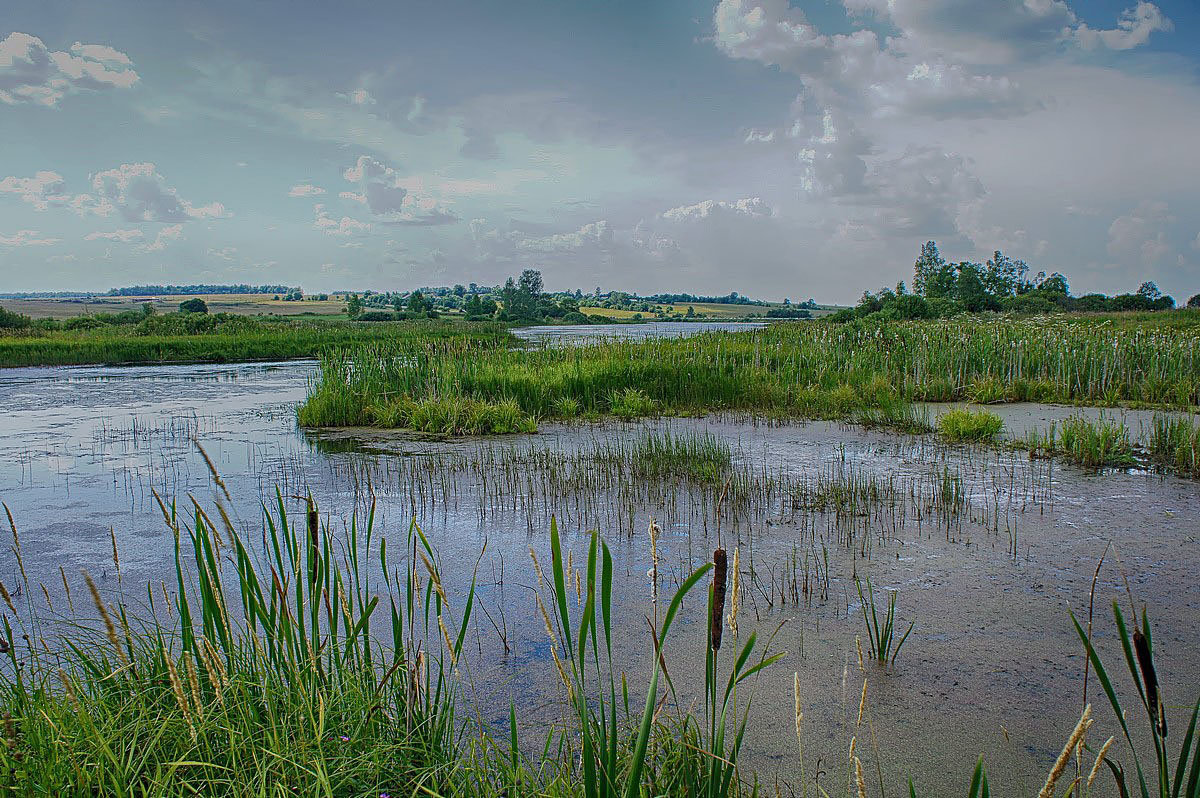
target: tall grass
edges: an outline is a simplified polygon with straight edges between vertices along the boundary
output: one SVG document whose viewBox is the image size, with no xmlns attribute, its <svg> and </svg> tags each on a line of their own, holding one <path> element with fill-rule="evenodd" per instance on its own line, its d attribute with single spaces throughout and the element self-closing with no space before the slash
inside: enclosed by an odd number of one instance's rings
<svg viewBox="0 0 1200 798">
<path fill-rule="evenodd" d="M 42 794 L 153 795 L 298 793 L 334 795 L 445 789 L 459 732 L 451 665 L 460 653 L 473 602 L 473 587 L 457 608 L 457 622 L 444 595 L 428 542 L 414 524 L 406 545 L 412 556 L 404 572 L 391 569 L 385 543 L 374 539 L 372 514 L 362 527 L 354 521 L 341 539 L 319 523 L 315 507 L 293 522 L 279 497 L 275 512 L 264 512 L 265 559 L 261 563 L 218 505 L 222 530 L 197 506 L 191 523 L 163 505 L 164 516 L 176 537 L 174 590 L 148 585 L 145 614 L 134 615 L 123 597 L 112 606 L 86 577 L 100 625 L 73 616 L 50 620 L 13 613 L 26 628 L 16 635 L 6 615 L 4 635 L 8 664 L 0 681 L 0 700 L 14 725 L 9 745 L 0 756 L 10 790 L 36 786 Z M 377 553 L 381 581 L 370 579 L 367 559 Z M 21 642 L 22 635 L 38 636 L 37 646 Z M 389 650 L 376 642 L 376 635 L 390 637 Z M 226 579 L 232 566 L 237 581 Z"/>
<path fill-rule="evenodd" d="M 1026 321 L 955 321 L 777 325 L 758 331 L 704 334 L 684 339 L 612 340 L 571 347 L 520 349 L 452 339 L 430 343 L 411 341 L 398 347 L 364 346 L 351 351 L 331 351 L 322 358 L 322 373 L 300 415 L 305 426 L 387 425 L 386 404 L 397 399 L 460 398 L 487 403 L 514 401 L 530 418 L 554 418 L 586 413 L 626 416 L 732 410 L 836 418 L 902 408 L 914 400 L 1046 401 L 1100 404 L 1135 403 L 1158 406 L 1193 406 L 1200 402 L 1200 337 L 1188 328 Z"/>
<path fill-rule="evenodd" d="M 984 442 L 994 440 L 1003 428 L 1003 422 L 1000 417 L 987 411 L 973 411 L 965 409 L 954 409 L 938 417 L 937 426 L 939 434 L 946 439 L 955 442 Z"/>
<path fill-rule="evenodd" d="M 449 336 L 508 344 L 515 340 L 498 325 L 468 325 L 460 323 L 419 321 L 391 324 L 314 320 L 262 320 L 243 317 L 234 317 L 191 332 L 179 331 L 170 326 L 112 325 L 73 330 L 41 331 L 33 328 L 0 335 L 0 367 L 102 364 L 145 364 L 211 362 L 220 363 L 317 357 L 331 347 L 344 348 L 373 342 L 386 346 L 403 339 L 425 341 Z"/>
</svg>

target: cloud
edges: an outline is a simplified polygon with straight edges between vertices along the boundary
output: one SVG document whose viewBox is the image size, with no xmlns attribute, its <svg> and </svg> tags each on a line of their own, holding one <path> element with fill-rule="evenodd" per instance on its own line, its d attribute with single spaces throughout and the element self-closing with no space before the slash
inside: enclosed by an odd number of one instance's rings
<svg viewBox="0 0 1200 798">
<path fill-rule="evenodd" d="M 96 231 L 83 236 L 86 241 L 105 240 L 117 241 L 123 243 L 131 243 L 142 239 L 144 235 L 142 230 L 134 228 L 135 229 L 120 229 L 113 231 Z"/>
<path fill-rule="evenodd" d="M 12 247 L 39 246 L 53 245 L 61 241 L 61 239 L 55 238 L 39 238 L 38 231 L 25 229 L 17 231 L 11 235 L 6 235 L 0 232 L 0 246 Z"/>
<path fill-rule="evenodd" d="M 1126 50 L 1145 44 L 1153 32 L 1171 32 L 1174 28 L 1172 21 L 1164 16 L 1159 8 L 1153 4 L 1140 0 L 1135 7 L 1125 10 L 1118 21 L 1116 28 L 1107 30 L 1095 30 L 1081 23 L 1075 34 L 1080 46 L 1086 49 L 1092 49 L 1102 46 L 1114 50 Z"/>
<path fill-rule="evenodd" d="M 1121 266 L 1136 263 L 1142 266 L 1152 266 L 1165 260 L 1174 252 L 1168 240 L 1167 227 L 1175 221 L 1166 202 L 1144 200 L 1127 214 L 1117 217 L 1109 227 L 1107 250 L 1110 256 L 1122 261 Z"/>
<path fill-rule="evenodd" d="M 153 242 L 147 244 L 139 248 L 139 251 L 147 253 L 152 252 L 157 252 L 165 250 L 170 243 L 178 239 L 182 236 L 183 228 L 183 223 L 173 224 L 160 229 Z"/>
<path fill-rule="evenodd" d="M 209 248 L 206 253 L 212 257 L 227 261 L 233 261 L 238 251 L 236 247 L 226 247 L 219 249 Z"/>
<path fill-rule="evenodd" d="M 347 236 L 365 233 L 371 231 L 371 224 L 360 221 L 350 217 L 344 216 L 339 220 L 330 215 L 323 204 L 316 204 L 314 208 L 315 219 L 312 227 L 329 235 L 338 236 Z"/>
<path fill-rule="evenodd" d="M 703 220 L 716 215 L 726 215 L 752 217 L 759 216 L 771 216 L 773 212 L 769 205 L 758 197 L 738 199 L 731 202 L 724 201 L 706 200 L 692 205 L 680 206 L 666 210 L 661 214 L 661 218 L 673 221 Z"/>
<path fill-rule="evenodd" d="M 54 108 L 65 95 L 83 90 L 100 90 L 132 87 L 140 78 L 127 55 L 106 45 L 74 43 L 69 52 L 50 51 L 38 37 L 14 31 L 0 43 L 0 103 L 14 105 L 27 103 Z"/>
<path fill-rule="evenodd" d="M 309 184 L 299 184 L 292 187 L 288 193 L 288 197 L 306 197 L 317 196 L 325 194 L 326 190 L 317 186 Z"/>
<path fill-rule="evenodd" d="M 363 204 L 385 224 L 408 226 L 432 226 L 454 223 L 461 219 L 433 197 L 417 197 L 403 185 L 404 179 L 395 168 L 370 156 L 360 155 L 354 166 L 344 170 L 343 178 L 359 187 L 359 192 L 341 192 L 338 197 Z"/>
<path fill-rule="evenodd" d="M 362 106 L 369 106 L 378 104 L 376 100 L 366 88 L 358 88 L 347 93 L 338 93 L 337 96 L 355 105 Z"/>
<path fill-rule="evenodd" d="M 92 179 L 92 187 L 99 206 L 112 205 L 127 221 L 144 221 L 177 223 L 197 219 L 217 218 L 229 215 L 219 201 L 198 207 L 179 197 L 176 190 L 168 185 L 152 162 L 126 164 L 94 175 Z"/>
<path fill-rule="evenodd" d="M 66 183 L 62 176 L 53 171 L 38 171 L 33 177 L 25 178 L 10 176 L 0 179 L 0 192 L 18 195 L 24 201 L 38 210 L 45 210 L 52 204 L 61 204 L 70 201 L 70 196 L 66 188 Z"/>
</svg>

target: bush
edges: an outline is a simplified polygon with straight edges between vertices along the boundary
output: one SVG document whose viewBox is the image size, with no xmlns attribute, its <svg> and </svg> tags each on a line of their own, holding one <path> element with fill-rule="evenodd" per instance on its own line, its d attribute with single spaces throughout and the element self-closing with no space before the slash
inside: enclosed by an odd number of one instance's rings
<svg viewBox="0 0 1200 798">
<path fill-rule="evenodd" d="M 1189 298 L 1186 304 L 1187 308 L 1195 309 L 1200 308 L 1200 293 Z"/>
<path fill-rule="evenodd" d="M 180 303 L 179 307 L 180 313 L 193 313 L 208 314 L 208 307 L 204 300 L 199 298 L 193 298 Z"/>
<path fill-rule="evenodd" d="M 1055 312 L 1060 308 L 1052 301 L 1044 297 L 1031 294 L 1024 294 L 1005 298 L 1001 302 L 1001 307 L 1003 311 L 1021 314 L 1045 314 Z"/>
<path fill-rule="evenodd" d="M 16 313 L 0 307 L 0 328 L 7 329 L 19 329 L 28 328 L 32 323 L 31 317 L 22 314 Z"/>
<path fill-rule="evenodd" d="M 962 442 L 966 441 L 975 442 L 991 441 L 1003 429 L 1003 422 L 1000 417 L 987 411 L 974 411 L 963 409 L 955 409 L 941 416 L 937 422 L 937 428 L 940 435 L 950 441 Z"/>
</svg>

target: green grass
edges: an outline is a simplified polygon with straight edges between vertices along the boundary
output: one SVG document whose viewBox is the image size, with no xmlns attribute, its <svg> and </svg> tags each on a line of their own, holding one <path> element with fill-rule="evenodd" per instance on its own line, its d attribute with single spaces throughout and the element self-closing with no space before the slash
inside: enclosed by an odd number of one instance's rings
<svg viewBox="0 0 1200 798">
<path fill-rule="evenodd" d="M 77 329 L 0 331 L 0 367 L 102 364 L 188 363 L 205 362 L 224 363 L 316 357 L 331 348 L 343 348 L 371 343 L 389 346 L 400 340 L 425 341 L 448 337 L 509 343 L 514 339 L 499 325 L 417 321 L 397 323 L 359 323 L 342 321 L 253 318 L 223 314 L 186 320 L 177 316 L 152 316 L 147 324 L 101 324 Z"/>
<path fill-rule="evenodd" d="M 1200 337 L 1195 324 L 1183 325 L 1168 314 L 1172 323 L 1111 324 L 1107 319 L 1085 321 L 956 319 L 947 321 L 832 324 L 822 323 L 778 324 L 759 331 L 702 334 L 691 338 L 594 342 L 579 346 L 524 349 L 452 338 L 328 351 L 322 359 L 322 377 L 312 388 L 301 418 L 305 426 L 390 425 L 386 405 L 395 399 L 460 398 L 490 404 L 512 400 L 533 420 L 605 415 L 624 417 L 730 411 L 804 417 L 874 421 L 904 428 L 917 426 L 909 405 L 914 400 L 1045 401 L 1080 404 L 1192 407 L 1200 402 Z"/>
<path fill-rule="evenodd" d="M 643 682 L 633 680 L 614 663 L 613 583 L 619 577 L 607 545 L 594 531 L 586 540 L 587 556 L 577 569 L 551 523 L 548 576 L 539 565 L 535 602 L 545 623 L 553 659 L 539 665 L 562 682 L 569 720 L 533 741 L 520 739 L 517 718 L 527 708 L 509 704 L 507 729 L 478 725 L 463 679 L 464 644 L 473 615 L 475 582 L 448 601 L 435 551 L 415 523 L 395 549 L 376 534 L 373 511 L 342 524 L 321 525 L 315 506 L 291 518 L 281 496 L 252 535 L 236 530 L 219 501 L 211 514 L 198 506 L 189 518 L 162 504 L 162 515 L 176 538 L 174 585 L 150 585 L 142 598 L 127 596 L 114 551 L 117 587 L 104 596 L 91 583 L 49 614 L 24 576 L 20 595 L 0 589 L 4 604 L 0 678 L 0 788 L 12 794 L 104 796 L 265 795 L 340 796 L 427 795 L 637 798 L 647 794 L 714 798 L 761 794 L 763 782 L 739 763 L 754 678 L 782 656 L 764 651 L 755 634 L 724 638 L 727 599 L 735 607 L 741 590 L 736 552 L 731 574 L 723 550 L 681 580 L 652 613 L 653 647 L 661 655 L 678 643 L 672 633 L 685 598 L 707 581 L 707 621 L 697 628 L 706 656 L 703 709 L 680 701 L 661 656 Z M 1131 636 L 1114 604 L 1119 639 L 1150 731 L 1130 730 L 1138 713 L 1129 713 L 1083 626 L 1075 626 L 1128 746 L 1107 747 L 1090 772 L 1121 783 L 1123 794 L 1177 798 L 1200 797 L 1200 740 L 1194 735 L 1200 700 L 1192 707 L 1179 749 L 1166 744 L 1166 716 L 1147 619 Z M 826 762 L 832 773 L 847 774 L 844 795 L 861 794 L 862 762 L 851 754 L 844 762 Z M 1067 763 L 1086 739 L 1090 707 L 1059 759 Z M 967 795 L 987 796 L 986 769 L 979 759 Z M 797 741 L 802 744 L 799 679 L 794 677 Z M 1079 779 L 1066 794 L 1091 795 L 1097 784 Z M 867 627 L 890 639 L 891 608 L 883 625 L 866 619 Z M 801 795 L 817 795 L 804 780 L 805 762 L 800 749 Z M 877 648 L 894 658 L 904 638 Z M 791 724 L 792 703 L 775 702 Z M 1064 771 L 1056 767 L 1047 780 L 1051 790 Z M 14 532 L 14 550 L 21 571 L 19 539 Z"/>
<path fill-rule="evenodd" d="M 1146 446 L 1150 459 L 1159 466 L 1186 475 L 1200 478 L 1200 423 L 1194 419 L 1178 418 L 1156 415 L 1152 423 L 1149 439 Z"/>
<path fill-rule="evenodd" d="M 1052 423 L 1046 432 L 1031 431 L 1023 443 L 1031 452 L 1057 456 L 1088 468 L 1127 468 L 1139 465 L 1138 452 L 1129 430 L 1121 421 L 1102 416 L 1093 421 L 1081 416 L 1072 416 L 1061 422 Z"/>
<path fill-rule="evenodd" d="M 1001 417 L 987 411 L 973 411 L 966 409 L 954 409 L 940 416 L 937 421 L 937 432 L 947 440 L 954 442 L 992 442 L 1004 427 Z"/>
</svg>

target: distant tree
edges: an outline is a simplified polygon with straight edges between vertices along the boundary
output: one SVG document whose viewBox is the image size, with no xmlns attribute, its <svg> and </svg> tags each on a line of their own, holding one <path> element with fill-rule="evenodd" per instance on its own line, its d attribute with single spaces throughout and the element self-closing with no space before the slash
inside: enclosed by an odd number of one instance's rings
<svg viewBox="0 0 1200 798">
<path fill-rule="evenodd" d="M 983 278 L 984 272 L 978 263 L 962 262 L 958 264 L 953 286 L 953 296 L 968 312 L 977 312 L 998 309 L 999 305 L 995 298 L 987 291 Z"/>
<path fill-rule="evenodd" d="M 143 317 L 147 317 L 151 316 L 155 314 L 155 310 L 154 305 L 148 302 L 142 304 L 141 310 Z"/>
<path fill-rule="evenodd" d="M 403 311 L 405 303 L 402 297 L 398 294 L 394 294 L 392 297 L 392 304 L 394 311 L 399 312 Z"/>
<path fill-rule="evenodd" d="M 208 313 L 208 307 L 204 300 L 199 298 L 193 298 L 180 303 L 179 308 L 180 312 L 185 313 L 195 313 L 204 314 Z"/>
<path fill-rule="evenodd" d="M 1151 281 L 1146 281 L 1141 284 L 1137 291 L 1138 295 L 1144 297 L 1151 302 L 1161 299 L 1162 295 L 1155 282 Z"/>
<path fill-rule="evenodd" d="M 421 291 L 415 291 L 409 296 L 407 305 L 409 312 L 420 314 L 428 312 L 433 309 L 433 303 L 424 296 Z"/>
<path fill-rule="evenodd" d="M 1200 308 L 1200 293 L 1189 298 L 1186 305 L 1189 308 L 1195 309 Z"/>
<path fill-rule="evenodd" d="M 346 300 L 346 313 L 351 318 L 356 318 L 363 312 L 365 304 L 363 299 L 357 294 L 349 294 Z"/>
<path fill-rule="evenodd" d="M 914 289 L 917 294 L 928 296 L 931 286 L 940 270 L 946 265 L 938 250 L 936 243 L 932 241 L 928 241 L 923 245 L 919 256 L 914 265 Z"/>
<path fill-rule="evenodd" d="M 465 296 L 466 292 L 466 288 L 461 284 L 454 284 L 453 291 L 456 296 L 461 297 Z"/>
</svg>

